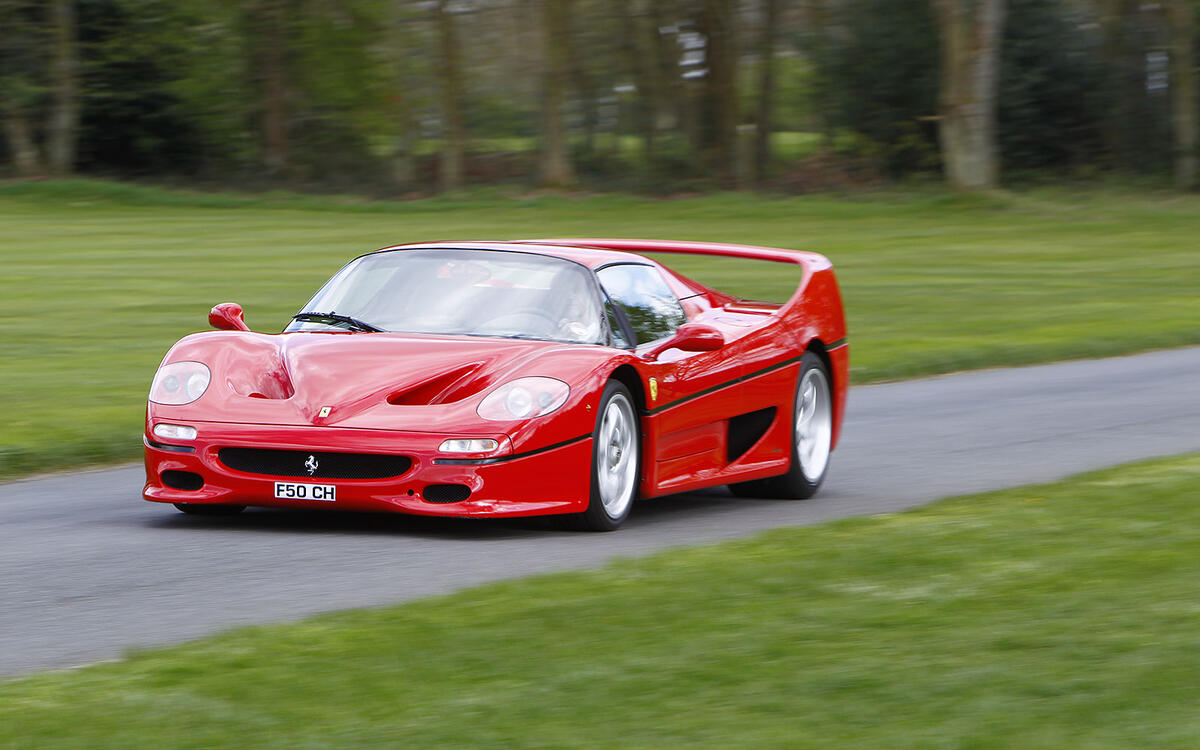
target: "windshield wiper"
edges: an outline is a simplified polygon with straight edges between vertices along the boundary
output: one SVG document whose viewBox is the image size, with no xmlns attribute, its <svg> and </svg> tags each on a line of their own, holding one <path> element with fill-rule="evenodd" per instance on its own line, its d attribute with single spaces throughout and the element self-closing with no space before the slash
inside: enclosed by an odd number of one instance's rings
<svg viewBox="0 0 1200 750">
<path fill-rule="evenodd" d="M 353 317 L 335 313 L 306 312 L 302 312 L 292 316 L 292 320 L 331 321 L 347 324 L 354 330 L 370 332 L 381 332 L 384 330 Z"/>
</svg>

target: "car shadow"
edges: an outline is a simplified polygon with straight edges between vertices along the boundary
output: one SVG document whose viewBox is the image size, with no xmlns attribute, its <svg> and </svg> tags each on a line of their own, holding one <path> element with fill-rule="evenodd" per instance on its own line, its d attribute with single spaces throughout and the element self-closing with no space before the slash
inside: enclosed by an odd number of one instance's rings
<svg viewBox="0 0 1200 750">
<path fill-rule="evenodd" d="M 243 513 L 227 516 L 192 516 L 175 511 L 168 506 L 163 513 L 148 517 L 143 524 L 147 527 L 180 530 L 304 534 L 339 534 L 419 537 L 432 539 L 477 540 L 483 541 L 550 534 L 587 534 L 570 528 L 561 517 L 549 516 L 503 519 L 451 518 L 384 513 L 268 508 L 247 508 Z M 701 518 L 735 512 L 743 501 L 733 497 L 723 486 L 695 492 L 665 496 L 639 501 L 625 526 L 629 528 L 669 524 L 691 515 Z"/>
<path fill-rule="evenodd" d="M 737 508 L 739 501 L 724 486 L 707 489 L 640 500 L 635 505 L 627 524 L 640 526 L 652 524 L 671 523 L 680 518 L 692 514 L 702 517 L 729 512 Z"/>
<path fill-rule="evenodd" d="M 537 531 L 527 522 L 533 519 L 480 519 L 429 517 L 399 514 L 354 512 L 330 510 L 312 511 L 297 509 L 247 508 L 243 513 L 229 516 L 192 516 L 180 513 L 157 516 L 146 521 L 148 527 L 181 530 L 302 534 L 321 534 L 399 536 L 430 538 L 490 540 L 523 536 Z"/>
</svg>

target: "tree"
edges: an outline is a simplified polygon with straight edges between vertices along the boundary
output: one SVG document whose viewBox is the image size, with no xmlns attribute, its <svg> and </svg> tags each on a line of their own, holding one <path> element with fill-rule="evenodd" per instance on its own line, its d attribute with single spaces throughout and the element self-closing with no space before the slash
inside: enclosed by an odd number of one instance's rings
<svg viewBox="0 0 1200 750">
<path fill-rule="evenodd" d="M 264 165 L 272 176 L 284 173 L 288 167 L 289 150 L 288 77 L 288 25 L 290 14 L 285 0 L 257 0 L 248 7 L 251 44 L 254 50 L 253 66 L 260 89 L 262 106 L 261 121 Z"/>
<path fill-rule="evenodd" d="M 936 124 L 929 124 L 938 109 L 938 34 L 932 6 L 925 0 L 898 2 L 894 0 L 823 0 L 811 3 L 802 17 L 803 33 L 800 38 L 811 66 L 807 81 L 811 129 L 823 132 L 823 149 L 849 152 L 891 175 L 939 167 Z"/>
<path fill-rule="evenodd" d="M 997 136 L 1003 170 L 1039 170 L 1094 166 L 1105 160 L 1105 126 L 1116 82 L 1108 77 L 1101 55 L 1102 33 L 1088 9 L 1077 4 L 1076 0 L 1008 0 L 998 98 Z"/>
<path fill-rule="evenodd" d="M 574 183 L 574 176 L 569 156 L 566 129 L 563 110 L 566 94 L 570 48 L 567 19 L 568 13 L 567 0 L 543 0 L 542 38 L 543 46 L 543 79 L 541 108 L 542 114 L 541 142 L 539 166 L 539 178 L 542 185 L 563 186 Z"/>
<path fill-rule="evenodd" d="M 463 90 L 461 71 L 461 52 L 457 42 L 456 24 L 450 0 L 437 0 L 435 12 L 441 67 L 440 93 L 443 139 L 439 171 L 440 187 L 443 191 L 453 191 L 462 188 L 464 180 L 465 133 L 462 102 Z"/>
<path fill-rule="evenodd" d="M 22 177 L 40 176 L 43 170 L 42 157 L 35 135 L 34 125 L 36 110 L 42 91 L 42 30 L 39 16 L 35 14 L 33 4 L 25 0 L 0 0 L 0 114 L 9 151 L 17 172 Z"/>
<path fill-rule="evenodd" d="M 657 40 L 645 36 L 645 25 L 640 6 L 635 7 L 633 0 L 621 0 L 617 8 L 621 21 L 619 50 L 625 63 L 625 71 L 634 83 L 633 118 L 642 140 L 642 151 L 645 164 L 650 164 L 654 158 L 656 128 L 654 106 L 656 96 L 654 64 Z M 650 44 L 639 44 L 640 40 Z"/>
<path fill-rule="evenodd" d="M 738 153 L 737 130 L 739 103 L 737 92 L 737 61 L 734 0 L 705 0 L 700 23 L 701 30 L 706 40 L 706 54 L 707 70 L 701 108 L 700 148 L 724 186 L 731 187 L 736 186 L 738 174 Z"/>
<path fill-rule="evenodd" d="M 1104 135 L 1109 156 L 1116 166 L 1129 171 L 1155 171 L 1170 167 L 1169 97 L 1164 95 L 1168 86 L 1166 69 L 1168 41 L 1160 4 L 1131 0 L 1095 0 L 1102 36 L 1102 56 L 1105 78 L 1102 88 L 1106 106 Z"/>
<path fill-rule="evenodd" d="M 673 0 L 651 0 L 648 4 L 648 28 L 650 47 L 652 53 L 650 62 L 653 84 L 649 93 L 652 98 L 650 107 L 657 131 L 657 120 L 664 111 L 668 113 L 673 128 L 677 131 L 684 126 L 686 101 L 679 72 L 679 52 L 677 39 L 678 27 L 678 9 Z M 673 33 L 664 33 L 671 24 L 675 24 Z"/>
<path fill-rule="evenodd" d="M 755 167 L 755 180 L 761 185 L 766 179 L 771 156 L 770 143 L 772 131 L 772 102 L 774 93 L 775 43 L 779 18 L 779 0 L 763 0 L 763 22 L 760 41 L 760 55 L 761 63 L 758 107 L 756 120 Z"/>
<path fill-rule="evenodd" d="M 386 45 L 391 54 L 388 61 L 392 69 L 392 91 L 390 98 L 394 105 L 391 113 L 394 120 L 394 150 L 392 160 L 392 179 L 403 188 L 407 188 L 414 183 L 416 176 L 415 146 L 416 124 L 413 114 L 415 97 L 412 93 L 409 53 L 409 34 L 407 28 L 410 7 L 406 0 L 393 0 L 390 16 L 390 30 Z"/>
<path fill-rule="evenodd" d="M 940 104 L 939 133 L 944 169 L 948 181 L 958 189 L 975 189 L 996 187 L 999 176 L 999 157 L 996 135 L 996 119 L 1000 53 L 999 44 L 1004 24 L 1005 0 L 932 0 L 938 23 L 940 40 L 939 100 Z"/>
<path fill-rule="evenodd" d="M 53 173 L 60 176 L 70 174 L 74 166 L 79 125 L 79 101 L 77 37 L 75 9 L 73 0 L 54 0 L 51 7 L 54 47 L 51 68 L 51 77 L 53 89 L 53 107 L 50 117 L 47 149 L 49 166 Z"/>
<path fill-rule="evenodd" d="M 40 175 L 43 169 L 43 155 L 38 143 L 38 115 L 45 112 L 44 92 L 50 92 L 49 110 L 45 131 L 45 157 L 51 173 L 60 176 L 70 174 L 74 168 L 80 120 L 78 44 L 74 0 L 55 0 L 38 12 L 37 4 L 15 0 L 4 0 L 0 7 L 0 111 L 9 145 L 18 173 L 23 176 Z"/>
<path fill-rule="evenodd" d="M 1198 183 L 1198 161 L 1200 157 L 1198 123 L 1197 82 L 1195 48 L 1196 42 L 1194 9 L 1190 0 L 1168 0 L 1166 8 L 1171 34 L 1171 69 L 1169 86 L 1171 91 L 1175 182 L 1180 189 L 1195 189 Z"/>
</svg>

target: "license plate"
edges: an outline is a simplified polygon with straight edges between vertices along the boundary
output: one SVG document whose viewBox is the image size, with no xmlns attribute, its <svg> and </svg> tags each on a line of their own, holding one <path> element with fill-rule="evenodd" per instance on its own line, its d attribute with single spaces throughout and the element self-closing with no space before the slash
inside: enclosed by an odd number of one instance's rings
<svg viewBox="0 0 1200 750">
<path fill-rule="evenodd" d="M 301 500 L 336 501 L 336 485 L 329 485 L 281 482 L 274 482 L 274 498 Z"/>
</svg>

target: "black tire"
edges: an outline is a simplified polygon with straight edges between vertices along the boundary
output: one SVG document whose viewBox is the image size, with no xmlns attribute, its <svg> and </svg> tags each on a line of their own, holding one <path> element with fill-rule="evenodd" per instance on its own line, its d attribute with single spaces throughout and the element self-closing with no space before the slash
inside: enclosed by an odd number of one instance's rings
<svg viewBox="0 0 1200 750">
<path fill-rule="evenodd" d="M 224 516 L 235 515 L 242 512 L 246 506 L 240 505 L 214 504 L 198 504 L 174 503 L 175 507 L 180 511 L 186 514 L 192 515 L 209 516 Z"/>
<path fill-rule="evenodd" d="M 614 380 L 607 383 L 600 402 L 593 434 L 593 448 L 590 472 L 590 493 L 588 509 L 583 513 L 570 517 L 570 525 L 576 529 L 595 531 L 613 531 L 620 527 L 628 516 L 636 498 L 640 476 L 641 428 L 634 399 L 625 384 Z"/>
<path fill-rule="evenodd" d="M 796 386 L 795 404 L 791 420 L 791 458 L 787 472 L 778 476 L 729 485 L 731 491 L 738 497 L 784 499 L 806 499 L 815 495 L 826 477 L 831 452 L 833 403 L 831 382 L 827 368 L 821 358 L 813 352 L 805 352 Z M 799 425 L 806 415 L 801 411 L 807 407 L 811 408 L 804 433 L 800 433 Z M 805 391 L 809 394 L 806 405 Z M 814 420 L 823 422 L 815 425 Z"/>
</svg>

